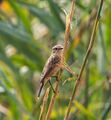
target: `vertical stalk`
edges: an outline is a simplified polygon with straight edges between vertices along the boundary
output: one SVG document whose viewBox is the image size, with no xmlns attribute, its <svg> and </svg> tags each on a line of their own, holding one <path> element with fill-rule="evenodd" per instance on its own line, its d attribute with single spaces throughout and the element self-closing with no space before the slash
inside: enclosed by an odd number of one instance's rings
<svg viewBox="0 0 111 120">
<path fill-rule="evenodd" d="M 73 92 L 68 106 L 67 112 L 65 116 L 64 120 L 68 120 L 70 114 L 71 108 L 73 104 L 73 101 L 75 97 L 76 92 L 80 83 L 81 77 L 83 72 L 88 59 L 90 54 L 92 50 L 93 45 L 95 40 L 96 30 L 97 29 L 100 17 L 100 13 L 103 5 L 103 0 L 101 0 L 100 3 L 100 4 L 97 15 L 96 16 L 95 22 L 93 28 L 93 29 L 90 40 L 87 51 L 86 52 L 83 62 L 83 63 L 80 70 L 79 75 L 74 86 Z"/>
<path fill-rule="evenodd" d="M 64 63 L 65 58 L 67 50 L 68 43 L 70 32 L 70 27 L 73 15 L 75 2 L 77 0 L 72 0 L 72 4 L 70 12 L 68 16 L 67 15 L 68 19 L 66 21 L 66 28 L 65 32 L 64 45 L 63 54 L 62 59 L 62 63 Z M 61 73 L 58 75 L 55 88 L 55 92 L 56 92 L 52 97 L 49 105 L 48 112 L 47 112 L 45 120 L 49 120 L 50 118 L 51 113 L 55 102 L 58 91 L 59 83 L 61 76 L 62 70 Z"/>
<path fill-rule="evenodd" d="M 47 112 L 45 120 L 50 120 L 50 116 L 55 102 L 58 91 L 59 83 L 61 75 L 61 72 L 56 79 L 55 92 L 55 93 L 52 97 L 48 108 L 48 112 Z"/>
<path fill-rule="evenodd" d="M 43 120 L 43 116 L 45 111 L 47 101 L 49 93 L 49 89 L 48 87 L 43 98 L 43 103 L 42 104 L 40 113 L 39 120 Z"/>
</svg>

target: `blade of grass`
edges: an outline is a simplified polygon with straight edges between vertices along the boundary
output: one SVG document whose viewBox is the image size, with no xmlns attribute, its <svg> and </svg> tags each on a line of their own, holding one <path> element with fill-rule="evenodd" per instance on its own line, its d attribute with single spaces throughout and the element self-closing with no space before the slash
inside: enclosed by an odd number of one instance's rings
<svg viewBox="0 0 111 120">
<path fill-rule="evenodd" d="M 4 55 L 5 54 L 0 53 L 0 60 L 2 60 L 6 65 L 10 67 L 13 72 L 17 72 L 17 69 L 9 58 Z"/>
<path fill-rule="evenodd" d="M 23 31 L 13 27 L 8 24 L 4 22 L 0 22 L 0 35 L 6 35 L 6 36 L 15 38 L 15 40 L 19 40 L 23 42 L 30 43 L 31 43 L 32 38 L 31 37 L 30 35 Z"/>
<path fill-rule="evenodd" d="M 31 25 L 27 15 L 26 14 L 23 9 L 19 4 L 16 3 L 18 2 L 11 0 L 7 1 L 9 2 L 11 6 L 14 10 L 14 11 L 16 14 L 19 20 L 20 18 L 24 26 L 29 33 L 32 33 L 31 29 Z"/>
<path fill-rule="evenodd" d="M 74 101 L 74 105 L 79 109 L 82 114 L 86 115 L 88 119 L 92 120 L 96 120 L 96 119 L 92 112 L 87 109 L 80 103 L 76 101 Z"/>
<path fill-rule="evenodd" d="M 55 18 L 58 22 L 58 24 L 61 28 L 61 29 L 65 30 L 65 23 L 64 25 L 63 21 L 60 16 L 61 9 L 60 8 L 58 5 L 59 4 L 57 4 L 52 0 L 48 0 L 49 6 L 51 11 L 55 17 Z"/>
<path fill-rule="evenodd" d="M 40 19 L 40 21 L 44 23 L 50 30 L 52 34 L 57 34 L 62 31 L 63 31 L 63 28 L 60 27 L 60 23 L 59 25 L 57 21 L 55 18 L 56 17 L 54 17 L 43 9 L 38 7 L 34 5 L 31 5 L 27 3 L 23 2 L 18 2 L 21 4 L 26 7 L 27 7 L 27 8 L 30 12 L 30 13 Z"/>
</svg>

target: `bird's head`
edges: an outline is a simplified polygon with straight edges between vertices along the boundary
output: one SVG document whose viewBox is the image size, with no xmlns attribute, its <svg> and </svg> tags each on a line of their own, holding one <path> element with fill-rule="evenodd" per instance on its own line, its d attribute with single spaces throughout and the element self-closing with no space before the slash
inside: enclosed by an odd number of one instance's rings
<svg viewBox="0 0 111 120">
<path fill-rule="evenodd" d="M 62 54 L 63 50 L 63 46 L 59 44 L 57 45 L 55 45 L 52 49 L 52 53 L 55 54 Z"/>
</svg>

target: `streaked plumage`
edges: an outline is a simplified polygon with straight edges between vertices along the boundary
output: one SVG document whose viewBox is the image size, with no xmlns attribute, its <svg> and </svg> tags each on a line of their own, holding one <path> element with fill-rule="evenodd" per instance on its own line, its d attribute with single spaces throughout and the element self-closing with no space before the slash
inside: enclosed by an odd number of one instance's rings
<svg viewBox="0 0 111 120">
<path fill-rule="evenodd" d="M 45 65 L 43 71 L 41 75 L 40 83 L 40 87 L 38 92 L 38 96 L 39 98 L 42 89 L 45 83 L 49 80 L 50 80 L 50 78 L 56 74 L 60 68 L 59 66 L 61 63 L 62 52 L 63 46 L 61 45 L 57 45 L 53 47 L 52 50 L 51 56 L 50 56 Z"/>
</svg>

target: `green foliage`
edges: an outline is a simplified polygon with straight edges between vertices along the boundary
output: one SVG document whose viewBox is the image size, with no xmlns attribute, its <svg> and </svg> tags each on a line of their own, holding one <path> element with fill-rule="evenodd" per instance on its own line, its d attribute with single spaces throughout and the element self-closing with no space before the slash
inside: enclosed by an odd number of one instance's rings
<svg viewBox="0 0 111 120">
<path fill-rule="evenodd" d="M 64 0 L 64 1 L 49 0 L 45 1 L 39 0 L 15 0 L 17 1 L 11 0 L 6 1 L 4 0 L 0 3 L 0 120 L 34 120 L 39 118 L 40 108 L 42 103 L 42 99 L 43 93 L 40 99 L 36 101 L 36 93 L 39 86 L 39 78 L 45 62 L 50 54 L 51 48 L 54 45 L 58 43 L 63 43 L 64 34 L 65 28 L 65 15 L 63 9 L 69 12 L 71 1 Z M 74 102 L 71 113 L 70 119 L 87 120 L 96 120 L 100 119 L 105 120 L 111 119 L 111 80 L 111 68 L 110 64 L 111 54 L 110 55 L 111 47 L 110 41 L 111 29 L 111 10 L 110 6 L 111 4 L 110 0 L 105 0 L 101 16 L 100 25 L 97 34 L 94 47 L 88 63 L 88 70 L 90 71 L 85 70 L 82 78 L 82 82 L 80 87 L 77 93 L 77 101 Z M 93 1 L 89 0 L 81 1 L 83 0 L 78 0 L 76 3 L 76 11 L 74 15 L 74 19 L 73 23 L 76 27 L 74 29 L 72 24 L 70 38 L 70 43 L 71 47 L 68 53 L 68 62 L 73 70 L 78 73 L 86 51 L 89 38 L 91 34 L 92 28 L 92 23 L 87 28 L 83 29 L 77 38 L 75 37 L 77 32 L 80 30 L 84 23 L 87 23 L 88 19 L 93 8 L 97 8 L 98 4 L 96 0 Z M 62 75 L 62 79 L 59 86 L 59 93 L 51 116 L 53 120 L 60 120 L 64 118 L 65 114 L 72 91 L 74 85 L 75 79 L 72 79 L 66 82 L 65 85 L 62 85 L 65 80 L 72 77 L 68 72 L 64 71 Z M 44 114 L 46 114 L 52 93 L 50 92 L 46 108 Z M 52 84 L 56 80 L 52 78 Z M 86 86 L 86 80 L 88 80 L 88 86 Z M 48 85 L 46 85 L 45 90 Z"/>
</svg>

